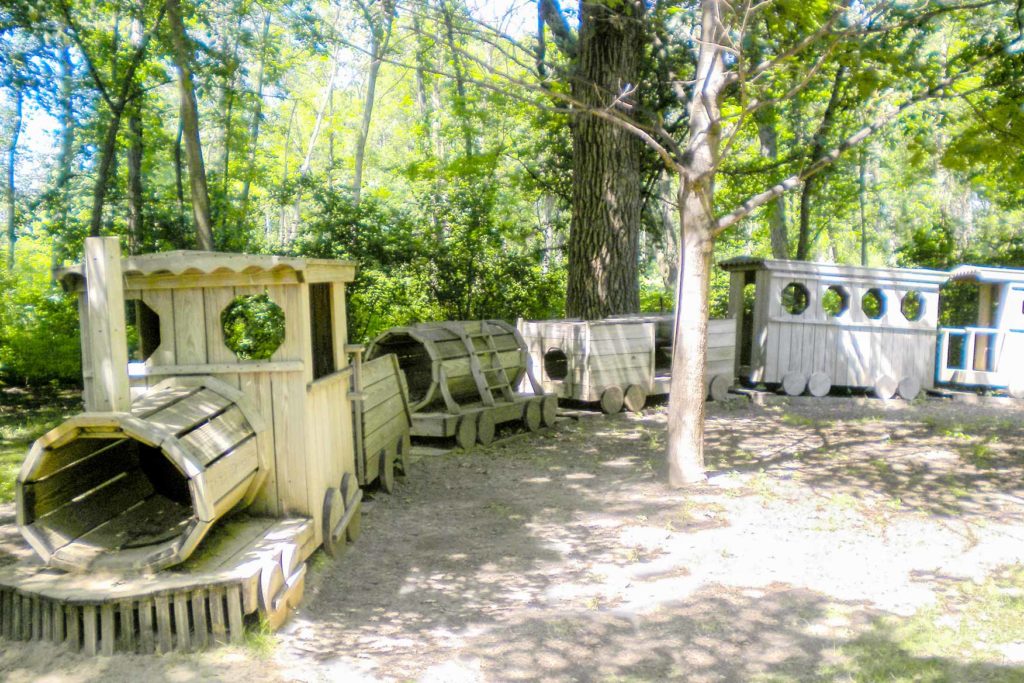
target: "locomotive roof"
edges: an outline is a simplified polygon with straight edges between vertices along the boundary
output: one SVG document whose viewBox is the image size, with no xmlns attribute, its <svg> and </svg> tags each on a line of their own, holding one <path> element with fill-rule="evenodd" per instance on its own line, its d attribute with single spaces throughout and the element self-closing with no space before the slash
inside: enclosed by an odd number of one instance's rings
<svg viewBox="0 0 1024 683">
<path fill-rule="evenodd" d="M 979 283 L 1024 283 L 1024 269 L 1018 269 L 1003 267 L 968 265 L 961 265 L 949 273 L 948 281 L 971 281 Z"/>
<path fill-rule="evenodd" d="M 726 271 L 747 271 L 766 270 L 774 273 L 806 278 L 824 278 L 880 284 L 909 284 L 936 288 L 947 280 L 947 273 L 935 270 L 915 268 L 883 268 L 776 259 L 768 259 L 746 256 L 739 256 L 719 262 L 719 266 Z"/>
<path fill-rule="evenodd" d="M 228 277 L 236 281 L 239 277 L 257 279 L 262 283 L 269 278 L 280 280 L 282 284 L 308 282 L 352 282 L 355 272 L 355 263 L 346 261 L 300 258 L 271 255 L 258 255 L 190 250 L 177 250 L 150 254 L 128 256 L 121 261 L 122 273 L 131 285 L 142 285 L 157 280 L 165 283 L 195 281 L 194 286 L 217 285 L 217 278 Z M 54 270 L 54 276 L 67 291 L 80 288 L 85 278 L 82 263 Z"/>
</svg>

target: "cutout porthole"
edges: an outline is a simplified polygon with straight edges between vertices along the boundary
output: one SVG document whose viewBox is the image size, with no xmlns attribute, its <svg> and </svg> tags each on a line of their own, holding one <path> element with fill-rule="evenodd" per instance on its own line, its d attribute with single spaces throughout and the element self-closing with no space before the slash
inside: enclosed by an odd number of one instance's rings
<svg viewBox="0 0 1024 683">
<path fill-rule="evenodd" d="M 791 282 L 782 290 L 781 297 L 782 308 L 786 312 L 792 315 L 800 315 L 808 308 L 810 296 L 807 289 L 802 283 Z"/>
<path fill-rule="evenodd" d="M 874 320 L 880 319 L 884 317 L 886 310 L 886 299 L 884 293 L 878 288 L 871 288 L 862 296 L 861 306 L 862 310 L 867 317 Z"/>
<path fill-rule="evenodd" d="M 827 288 L 822 297 L 822 308 L 827 315 L 831 317 L 839 317 L 848 311 L 850 299 L 849 294 L 844 287 L 837 285 L 832 285 Z"/>
<path fill-rule="evenodd" d="M 235 298 L 222 312 L 221 320 L 225 344 L 240 360 L 268 360 L 283 342 L 285 337 L 285 316 L 283 310 L 265 293 L 256 295 L 242 295 Z"/>
<path fill-rule="evenodd" d="M 558 348 L 550 348 L 544 355 L 544 371 L 548 379 L 555 380 L 564 380 L 568 375 L 568 358 L 564 351 Z"/>
<path fill-rule="evenodd" d="M 904 295 L 901 302 L 901 311 L 904 317 L 909 321 L 919 321 L 923 316 L 925 312 L 925 303 L 924 298 L 918 291 L 912 290 Z"/>
</svg>

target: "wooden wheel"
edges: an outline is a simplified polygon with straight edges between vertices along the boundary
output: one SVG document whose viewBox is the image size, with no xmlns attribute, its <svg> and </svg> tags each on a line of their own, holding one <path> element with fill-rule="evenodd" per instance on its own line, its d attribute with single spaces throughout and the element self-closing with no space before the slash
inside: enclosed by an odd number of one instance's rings
<svg viewBox="0 0 1024 683">
<path fill-rule="evenodd" d="M 540 428 L 542 421 L 542 416 L 541 399 L 532 399 L 527 401 L 524 407 L 522 420 L 524 428 L 530 432 L 535 432 Z"/>
<path fill-rule="evenodd" d="M 631 412 L 637 413 L 641 412 L 646 402 L 647 394 L 643 388 L 635 384 L 627 387 L 624 396 L 623 402 L 626 409 Z"/>
<path fill-rule="evenodd" d="M 895 395 L 897 390 L 897 381 L 890 376 L 886 375 L 880 375 L 875 381 L 872 387 L 872 392 L 875 396 L 884 400 L 892 399 Z"/>
<path fill-rule="evenodd" d="M 359 488 L 354 475 L 350 473 L 345 473 L 342 478 L 340 489 L 344 502 L 344 508 L 346 513 L 353 507 L 358 507 L 351 516 L 345 530 L 346 536 L 349 542 L 354 542 L 359 536 L 361 532 L 361 508 L 361 502 L 357 494 Z"/>
<path fill-rule="evenodd" d="M 604 389 L 600 398 L 600 405 L 602 412 L 608 415 L 616 414 L 622 410 L 624 401 L 624 395 L 621 387 L 615 386 L 611 386 Z"/>
<path fill-rule="evenodd" d="M 335 531 L 343 516 L 346 508 L 341 492 L 336 488 L 332 487 L 326 491 L 323 507 L 323 546 L 326 553 L 332 558 L 336 558 L 343 553 L 345 544 L 345 529 L 340 530 L 340 534 L 336 535 Z"/>
<path fill-rule="evenodd" d="M 477 417 L 476 432 L 477 441 L 482 445 L 486 446 L 493 442 L 496 428 L 493 412 L 487 410 L 482 410 Z"/>
<path fill-rule="evenodd" d="M 900 379 L 897 386 L 897 394 L 905 400 L 910 401 L 915 399 L 919 394 L 921 390 L 921 382 L 917 377 L 907 376 Z"/>
<path fill-rule="evenodd" d="M 395 456 L 392 450 L 389 448 L 381 451 L 380 455 L 379 476 L 379 482 L 382 489 L 390 495 L 394 490 L 394 470 Z"/>
<path fill-rule="evenodd" d="M 472 415 L 464 415 L 459 421 L 455 437 L 456 444 L 464 450 L 468 450 L 476 443 L 477 433 L 476 418 Z"/>
<path fill-rule="evenodd" d="M 811 395 L 815 397 L 823 397 L 827 395 L 831 388 L 831 382 L 829 377 L 826 373 L 818 371 L 811 374 L 808 380 L 808 390 Z"/>
<path fill-rule="evenodd" d="M 721 402 L 728 399 L 729 391 L 733 381 L 725 375 L 719 374 L 712 377 L 709 383 L 708 390 L 708 395 L 713 401 Z"/>
<path fill-rule="evenodd" d="M 543 396 L 542 411 L 542 418 L 543 422 L 546 427 L 552 427 L 556 424 L 557 416 L 558 401 L 557 397 L 550 395 Z"/>
<path fill-rule="evenodd" d="M 785 394 L 791 396 L 797 396 L 802 395 L 807 387 L 808 377 L 800 371 L 789 371 L 783 376 L 782 387 Z"/>
</svg>

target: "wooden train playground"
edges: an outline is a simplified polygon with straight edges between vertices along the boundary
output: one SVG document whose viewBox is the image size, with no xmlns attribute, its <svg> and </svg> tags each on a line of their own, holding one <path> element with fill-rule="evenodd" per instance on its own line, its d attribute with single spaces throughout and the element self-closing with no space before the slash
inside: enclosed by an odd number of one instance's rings
<svg viewBox="0 0 1024 683">
<path fill-rule="evenodd" d="M 364 348 L 347 343 L 345 293 L 357 266 L 347 262 L 200 252 L 172 252 L 121 258 L 117 238 L 89 238 L 83 264 L 56 271 L 59 282 L 79 297 L 85 410 L 36 440 L 16 481 L 17 527 L 35 555 L 0 569 L 0 636 L 8 640 L 48 640 L 91 654 L 188 650 L 239 640 L 256 620 L 276 629 L 303 598 L 308 559 L 319 548 L 336 558 L 359 536 L 364 488 L 391 493 L 397 472 L 406 473 L 414 440 L 466 448 L 491 444 L 501 432 L 530 433 L 555 426 L 561 407 L 640 411 L 650 397 L 668 395 L 674 322 L 670 314 L 626 316 L 603 320 L 427 322 L 388 330 Z M 855 389 L 889 400 L 975 387 L 1024 398 L 1024 271 L 966 266 L 949 273 L 915 269 L 886 269 L 739 258 L 720 264 L 731 276 L 728 318 L 711 321 L 707 332 L 707 396 L 722 401 L 743 385 L 791 395 L 823 396 L 836 389 Z M 938 329 L 940 286 L 949 281 L 978 287 L 978 326 Z"/>
</svg>

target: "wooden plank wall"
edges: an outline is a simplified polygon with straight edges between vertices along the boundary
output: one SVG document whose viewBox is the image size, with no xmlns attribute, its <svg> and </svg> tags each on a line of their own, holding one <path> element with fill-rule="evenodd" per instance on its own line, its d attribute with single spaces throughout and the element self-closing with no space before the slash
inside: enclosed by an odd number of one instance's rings
<svg viewBox="0 0 1024 683">
<path fill-rule="evenodd" d="M 606 323 L 590 323 L 588 345 L 583 351 L 584 372 L 577 395 L 584 401 L 598 401 L 604 389 L 610 386 L 618 386 L 624 390 L 631 385 L 639 385 L 647 394 L 651 392 L 654 376 L 655 324 L 651 322 L 610 322 Z"/>
<path fill-rule="evenodd" d="M 583 337 L 587 331 L 587 323 L 576 321 L 519 321 L 519 330 L 526 343 L 535 376 L 541 384 L 544 392 L 553 394 L 561 398 L 575 398 L 578 386 L 582 385 L 584 368 L 579 361 L 578 349 L 583 348 Z M 568 374 L 564 380 L 556 380 L 549 377 L 544 368 L 544 355 L 550 349 L 560 349 L 566 354 L 568 361 Z"/>
<path fill-rule="evenodd" d="M 738 326 L 737 322 L 732 318 L 709 320 L 708 325 L 707 358 L 706 377 L 709 379 L 719 374 L 734 379 L 736 375 L 735 360 L 738 356 L 736 343 Z"/>
<path fill-rule="evenodd" d="M 862 297 L 875 284 L 847 282 L 759 271 L 757 297 L 755 307 L 755 339 L 752 357 L 752 379 L 771 383 L 780 382 L 787 372 L 798 371 L 807 375 L 820 371 L 826 373 L 834 386 L 870 387 L 881 374 L 897 380 L 907 376 L 917 377 L 925 387 L 933 386 L 938 292 L 924 291 L 912 285 L 879 287 L 886 297 L 886 312 L 879 320 L 870 319 L 861 308 Z M 809 305 L 802 314 L 792 315 L 782 308 L 782 290 L 791 283 L 799 283 L 806 287 L 810 295 Z M 849 310 L 837 317 L 829 316 L 822 308 L 822 297 L 831 285 L 841 285 L 849 295 Z M 906 320 L 900 309 L 902 297 L 910 290 L 918 291 L 924 299 L 925 313 L 919 321 Z"/>
</svg>

